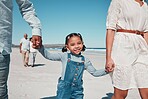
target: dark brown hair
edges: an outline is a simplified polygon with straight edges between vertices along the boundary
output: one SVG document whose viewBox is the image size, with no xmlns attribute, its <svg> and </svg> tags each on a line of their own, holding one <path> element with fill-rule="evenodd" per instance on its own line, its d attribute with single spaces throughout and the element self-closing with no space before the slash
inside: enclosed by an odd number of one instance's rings
<svg viewBox="0 0 148 99">
<path fill-rule="evenodd" d="M 66 36 L 65 43 L 66 44 L 64 45 L 68 45 L 68 41 L 71 37 L 75 36 L 79 37 L 82 42 L 83 42 L 83 39 L 80 33 L 70 33 L 70 34 Z M 66 46 L 65 46 L 62 48 L 62 52 L 67 52 L 67 50 Z M 82 51 L 85 51 L 86 47 L 87 46 L 83 45 Z"/>
</svg>

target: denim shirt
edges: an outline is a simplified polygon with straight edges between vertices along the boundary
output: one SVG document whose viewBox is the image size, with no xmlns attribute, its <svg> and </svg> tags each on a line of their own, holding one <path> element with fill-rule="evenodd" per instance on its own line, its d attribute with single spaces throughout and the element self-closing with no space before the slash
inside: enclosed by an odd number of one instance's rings
<svg viewBox="0 0 148 99">
<path fill-rule="evenodd" d="M 4 55 L 9 54 L 11 53 L 12 39 L 12 21 L 13 5 L 13 1 L 11 0 L 0 0 L 0 53 L 2 53 Z M 16 0 L 16 1 L 18 5 L 22 16 L 25 20 L 30 26 L 32 29 L 32 35 L 37 35 L 41 36 L 41 25 L 40 21 L 37 17 L 35 11 L 35 10 L 32 3 L 28 0 Z"/>
<path fill-rule="evenodd" d="M 62 67 L 61 80 L 63 80 L 65 76 L 66 67 L 68 58 L 68 52 L 60 53 L 51 53 L 48 51 L 43 47 L 42 46 L 39 50 L 38 48 L 39 51 L 43 56 L 44 57 L 49 60 L 56 61 L 61 61 L 62 63 Z M 89 72 L 89 73 L 95 77 L 98 77 L 103 76 L 107 74 L 108 74 L 105 70 L 105 69 L 96 70 L 93 66 L 89 59 L 85 57 L 84 56 L 85 60 L 84 65 L 85 70 Z M 71 54 L 71 60 L 77 62 L 83 62 L 82 59 L 82 55 L 77 55 Z"/>
</svg>

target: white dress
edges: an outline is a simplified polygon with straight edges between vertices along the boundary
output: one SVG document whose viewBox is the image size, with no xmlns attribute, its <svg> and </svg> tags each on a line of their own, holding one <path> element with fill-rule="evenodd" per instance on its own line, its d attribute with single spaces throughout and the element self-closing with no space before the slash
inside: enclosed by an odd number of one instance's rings
<svg viewBox="0 0 148 99">
<path fill-rule="evenodd" d="M 111 78 L 112 76 L 113 86 L 122 90 L 126 90 L 132 88 L 148 88 L 148 45 L 142 36 L 140 35 L 130 33 L 116 32 L 115 34 L 112 51 L 112 58 L 115 63 L 115 68 L 111 76 Z M 122 28 L 122 29 L 133 30 L 137 30 L 141 31 L 148 32 L 148 7 L 146 3 L 144 1 L 144 3 L 141 7 L 139 3 L 134 0 L 112 0 L 108 11 L 107 21 L 106 26 L 107 24 L 107 29 L 114 29 L 114 30 Z"/>
</svg>

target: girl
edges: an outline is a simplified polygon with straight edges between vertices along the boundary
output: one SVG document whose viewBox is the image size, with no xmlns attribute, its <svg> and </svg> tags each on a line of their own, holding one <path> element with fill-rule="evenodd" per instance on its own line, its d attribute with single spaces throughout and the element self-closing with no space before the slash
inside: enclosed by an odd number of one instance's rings
<svg viewBox="0 0 148 99">
<path fill-rule="evenodd" d="M 71 33 L 66 37 L 65 46 L 64 48 L 63 46 L 62 52 L 65 52 L 63 53 L 58 53 L 54 54 L 50 53 L 46 50 L 45 50 L 43 46 L 40 50 L 39 50 L 42 55 L 46 58 L 50 60 L 57 61 L 61 61 L 62 63 L 62 74 L 60 78 L 59 78 L 57 90 L 57 99 L 83 99 L 83 88 L 82 83 L 83 85 L 83 81 L 82 79 L 84 70 L 86 70 L 91 74 L 96 77 L 102 76 L 107 74 L 105 71 L 105 69 L 97 70 L 94 68 L 89 60 L 83 56 L 81 52 L 84 51 L 85 51 L 85 46 L 83 42 L 82 36 L 78 33 Z"/>
<path fill-rule="evenodd" d="M 34 67 L 35 63 L 35 61 L 37 53 L 37 49 L 36 49 L 32 47 L 33 43 L 31 42 L 33 42 L 32 37 L 29 39 L 30 43 L 30 48 L 29 59 L 29 63 L 31 67 Z"/>
</svg>

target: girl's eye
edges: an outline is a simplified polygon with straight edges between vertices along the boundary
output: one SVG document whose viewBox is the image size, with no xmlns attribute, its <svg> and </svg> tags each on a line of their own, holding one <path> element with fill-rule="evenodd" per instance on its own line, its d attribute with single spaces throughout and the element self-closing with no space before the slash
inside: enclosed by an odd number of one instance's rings
<svg viewBox="0 0 148 99">
<path fill-rule="evenodd" d="M 79 45 L 83 43 L 80 41 L 76 43 Z"/>
<path fill-rule="evenodd" d="M 76 44 L 71 43 L 73 44 L 70 44 L 70 46 L 74 46 Z"/>
<path fill-rule="evenodd" d="M 77 44 L 82 44 L 82 42 L 78 42 Z"/>
</svg>

